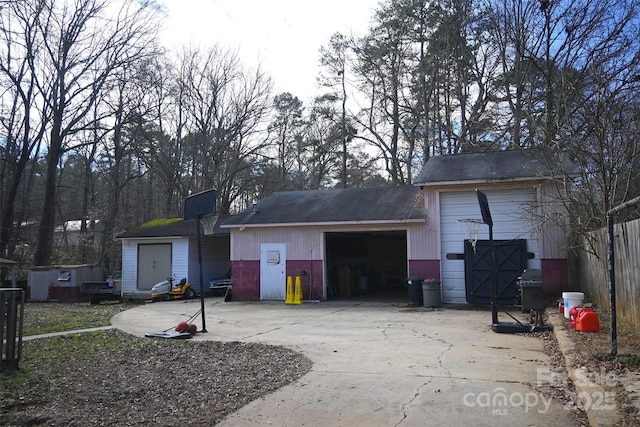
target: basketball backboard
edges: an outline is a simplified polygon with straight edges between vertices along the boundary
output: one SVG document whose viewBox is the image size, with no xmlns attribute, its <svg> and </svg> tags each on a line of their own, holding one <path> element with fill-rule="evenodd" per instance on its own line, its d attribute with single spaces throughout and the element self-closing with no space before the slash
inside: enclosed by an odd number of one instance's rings
<svg viewBox="0 0 640 427">
<path fill-rule="evenodd" d="M 210 189 L 190 196 L 185 199 L 184 206 L 184 220 L 187 221 L 194 220 L 200 218 L 204 218 L 215 215 L 216 209 L 217 191 L 214 189 Z"/>
<path fill-rule="evenodd" d="M 477 198 L 479 203 L 480 208 L 483 221 L 486 225 L 492 226 L 493 224 L 487 197 L 482 191 L 476 189 Z"/>
</svg>

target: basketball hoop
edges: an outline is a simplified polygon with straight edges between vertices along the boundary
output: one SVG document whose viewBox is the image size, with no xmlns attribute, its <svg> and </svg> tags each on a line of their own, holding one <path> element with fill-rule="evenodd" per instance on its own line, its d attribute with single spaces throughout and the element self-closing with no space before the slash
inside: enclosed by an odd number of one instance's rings
<svg viewBox="0 0 640 427">
<path fill-rule="evenodd" d="M 467 229 L 466 232 L 466 240 L 468 240 L 472 246 L 474 253 L 476 253 L 476 246 L 478 239 L 480 225 L 484 224 L 483 220 L 477 219 L 458 219 L 457 222 L 459 224 L 465 224 Z"/>
<path fill-rule="evenodd" d="M 213 235 L 216 222 L 217 222 L 217 216 L 211 216 L 204 218 L 200 219 L 200 223 L 202 227 L 203 231 L 203 235 L 208 236 Z"/>
</svg>

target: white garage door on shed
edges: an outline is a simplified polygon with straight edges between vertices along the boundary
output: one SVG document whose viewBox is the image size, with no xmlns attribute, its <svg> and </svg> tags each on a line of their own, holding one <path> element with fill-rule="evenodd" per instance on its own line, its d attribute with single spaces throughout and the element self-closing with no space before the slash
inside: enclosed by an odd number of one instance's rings
<svg viewBox="0 0 640 427">
<path fill-rule="evenodd" d="M 138 290 L 150 290 L 155 284 L 165 280 L 172 275 L 172 247 L 171 243 L 165 243 L 161 244 L 142 244 L 138 245 L 138 273 L 137 286 Z"/>
<path fill-rule="evenodd" d="M 477 197 L 475 191 L 440 193 L 441 258 L 443 303 L 466 304 L 464 262 L 462 256 L 455 257 L 464 253 L 464 242 L 468 237 L 468 229 L 467 224 L 458 222 L 462 219 L 482 219 Z M 527 239 L 527 252 L 535 254 L 535 258 L 528 261 L 528 268 L 540 268 L 538 237 L 533 226 L 533 220 L 530 214 L 531 204 L 534 200 L 534 190 L 482 190 L 487 196 L 493 221 L 493 236 L 495 240 L 522 239 Z M 479 227 L 478 240 L 489 240 L 489 227 L 482 223 Z"/>
</svg>

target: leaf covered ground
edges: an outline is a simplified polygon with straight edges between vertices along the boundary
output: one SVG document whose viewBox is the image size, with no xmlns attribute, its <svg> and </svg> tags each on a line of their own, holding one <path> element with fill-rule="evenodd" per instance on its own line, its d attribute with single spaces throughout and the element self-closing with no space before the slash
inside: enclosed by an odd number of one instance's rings
<svg viewBox="0 0 640 427">
<path fill-rule="evenodd" d="M 251 343 L 137 338 L 114 329 L 27 340 L 24 344 L 18 371 L 0 371 L 0 426 L 51 426 L 214 425 L 225 416 L 255 399 L 296 380 L 310 369 L 312 362 L 301 354 L 282 347 Z M 25 320 L 25 330 L 48 332 L 65 327 L 69 328 L 101 326 L 116 312 L 127 307 L 121 304 L 93 306 L 82 304 L 29 304 Z"/>
<path fill-rule="evenodd" d="M 227 414 L 236 410 L 253 400 L 298 378 L 308 371 L 311 365 L 310 361 L 298 353 L 276 346 L 230 342 L 137 338 L 115 330 L 108 330 L 33 340 L 24 343 L 24 358 L 19 372 L 11 374 L 2 373 L 4 386 L 0 386 L 0 425 L 82 426 L 93 425 L 213 425 Z M 16 388 L 6 387 L 13 374 Z"/>
</svg>

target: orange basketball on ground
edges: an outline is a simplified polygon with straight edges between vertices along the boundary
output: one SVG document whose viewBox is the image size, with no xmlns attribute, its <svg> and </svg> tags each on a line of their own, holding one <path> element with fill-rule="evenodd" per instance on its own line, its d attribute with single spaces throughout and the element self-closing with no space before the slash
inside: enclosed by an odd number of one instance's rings
<svg viewBox="0 0 640 427">
<path fill-rule="evenodd" d="M 187 322 L 183 321 L 179 322 L 175 329 L 176 332 L 185 332 L 188 326 Z"/>
</svg>

